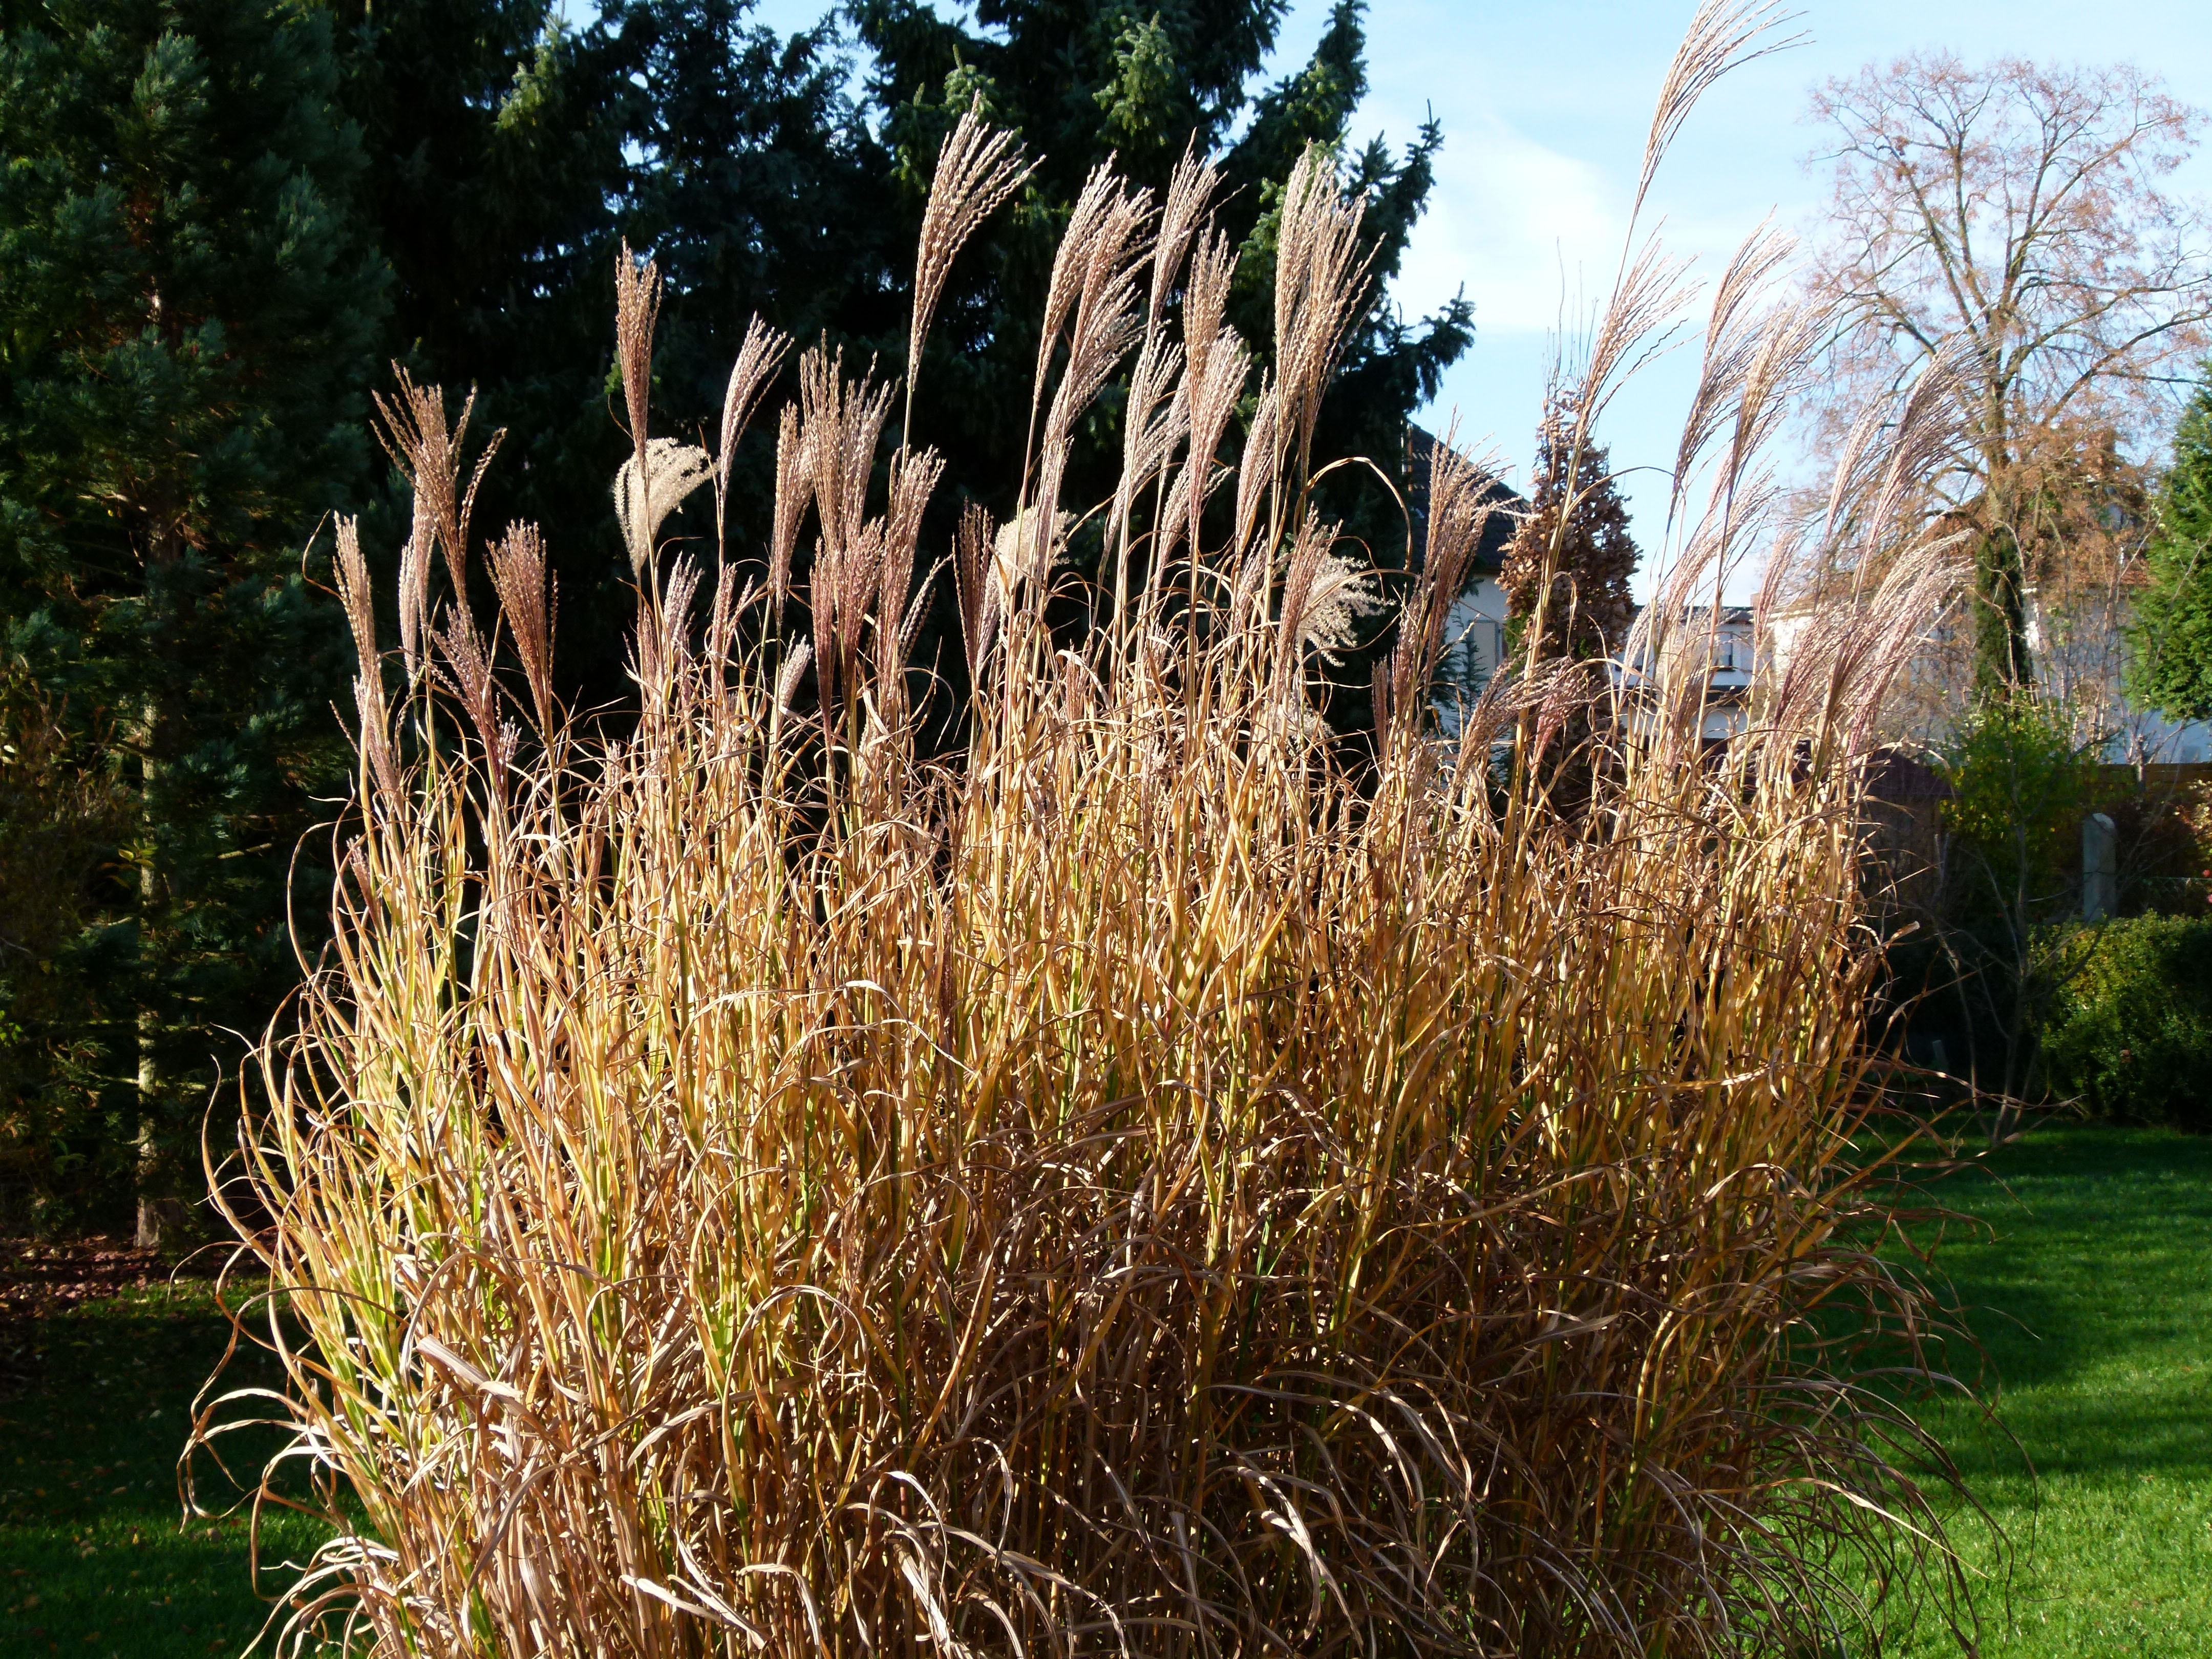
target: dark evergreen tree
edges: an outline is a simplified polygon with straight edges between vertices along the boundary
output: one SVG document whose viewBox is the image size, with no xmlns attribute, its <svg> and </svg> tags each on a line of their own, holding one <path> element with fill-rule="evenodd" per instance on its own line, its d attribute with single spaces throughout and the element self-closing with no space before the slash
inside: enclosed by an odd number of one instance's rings
<svg viewBox="0 0 2212 1659">
<path fill-rule="evenodd" d="M 125 801 L 94 740 L 70 728 L 64 711 L 42 695 L 19 664 L 0 664 L 0 1236 L 52 1232 L 82 1221 L 102 1194 L 130 1190 L 130 1120 L 101 1082 L 106 1073 L 99 1033 L 82 1016 L 101 995 L 97 954 L 82 949 L 86 925 L 98 916 L 100 872 L 126 826 Z"/>
<path fill-rule="evenodd" d="M 1401 155 L 1378 138 L 1359 149 L 1350 143 L 1350 121 L 1366 86 L 1360 0 L 1340 0 L 1309 63 L 1273 86 L 1261 79 L 1285 9 L 1283 0 L 1188 0 L 1137 9 L 1114 0 L 981 0 L 970 25 L 947 18 L 924 0 L 859 0 L 848 9 L 874 58 L 869 89 L 894 155 L 909 224 L 917 222 L 940 138 L 975 99 L 995 123 L 1018 131 L 1041 166 L 1024 199 L 992 221 L 955 269 L 923 368 L 915 429 L 950 454 L 949 495 L 971 491 L 1002 514 L 1011 504 L 1020 471 L 1037 336 L 1054 242 L 1085 175 L 1108 157 L 1137 182 L 1159 187 L 1187 150 L 1218 161 L 1228 186 L 1215 217 L 1242 245 L 1231 319 L 1270 365 L 1275 230 L 1284 183 L 1310 143 L 1335 151 L 1348 185 L 1364 197 L 1373 285 L 1369 308 L 1342 358 L 1316 434 L 1315 466 L 1352 454 L 1371 460 L 1403 490 L 1407 420 L 1472 340 L 1472 308 L 1462 299 L 1410 325 L 1383 298 L 1431 191 L 1441 132 L 1431 121 Z M 1324 504 L 1386 568 L 1399 563 L 1408 544 L 1406 519 L 1390 492 L 1339 473 Z M 1098 404 L 1071 467 L 1066 499 L 1089 502 L 1107 490 L 1119 454 L 1118 404 L 1110 395 Z M 1367 725 L 1370 659 L 1380 636 L 1340 665 L 1329 716 L 1340 728 Z"/>
<path fill-rule="evenodd" d="M 1011 495 L 1026 421 L 1037 327 L 1054 240 L 1085 174 L 1109 155 L 1137 182 L 1161 186 L 1186 149 L 1218 160 L 1230 188 L 1216 217 L 1242 240 L 1236 322 L 1263 355 L 1270 349 L 1275 223 L 1281 188 L 1306 146 L 1316 143 L 1340 153 L 1348 183 L 1366 198 L 1374 301 L 1344 359 L 1317 437 L 1317 457 L 1360 453 L 1395 473 L 1404 454 L 1407 420 L 1472 340 L 1472 308 L 1462 299 L 1413 326 L 1382 298 L 1428 198 L 1441 132 L 1432 121 L 1401 156 L 1379 138 L 1358 149 L 1350 143 L 1350 120 L 1366 88 L 1361 0 L 1340 0 L 1308 64 L 1273 86 L 1258 84 L 1285 8 L 1283 0 L 1195 0 L 1136 9 L 1115 0 L 983 0 L 969 27 L 920 0 L 859 0 L 850 9 L 875 57 L 871 87 L 913 216 L 917 217 L 940 137 L 976 97 L 996 123 L 1018 130 L 1041 165 L 1028 203 L 989 226 L 960 269 L 933 336 L 916 426 L 935 441 L 957 429 L 975 444 L 975 479 Z"/>
<path fill-rule="evenodd" d="M 798 337 L 869 342 L 894 334 L 899 291 L 885 262 L 894 237 L 888 161 L 848 97 L 829 24 L 787 39 L 750 22 L 751 0 L 609 0 L 573 27 L 545 0 L 342 0 L 348 106 L 363 127 L 372 166 L 366 202 L 396 276 L 390 352 L 422 380 L 479 395 L 473 430 L 507 432 L 476 518 L 489 533 L 517 517 L 544 526 L 562 599 L 560 668 L 571 696 L 592 704 L 619 695 L 630 571 L 610 508 L 609 483 L 630 447 L 612 398 L 613 270 L 622 240 L 655 256 L 667 282 L 654 408 L 665 434 L 685 435 L 717 417 L 723 382 L 749 317 L 756 313 Z M 767 492 L 759 445 L 742 452 L 732 517 L 747 525 Z M 406 526 L 389 511 L 373 518 L 367 544 L 388 557 Z M 702 528 L 678 516 L 665 533 Z"/>
<path fill-rule="evenodd" d="M 2212 380 L 2206 380 L 2193 397 L 2176 434 L 2172 463 L 2160 491 L 2154 532 L 2148 551 L 2148 586 L 2136 603 L 2130 689 L 2144 704 L 2179 720 L 2212 720 Z"/>
<path fill-rule="evenodd" d="M 1540 604 L 1543 612 L 1541 637 L 1534 644 L 1538 657 L 1601 658 L 1620 651 L 1635 611 L 1629 586 L 1639 557 L 1604 446 L 1585 441 L 1577 453 L 1573 416 L 1555 404 L 1549 408 L 1539 429 L 1528 509 L 1507 550 L 1499 580 L 1508 597 L 1510 648 L 1525 653 Z"/>
<path fill-rule="evenodd" d="M 357 131 L 341 112 L 331 16 L 303 0 L 13 0 L 0 10 L 0 629 L 82 738 L 97 742 L 130 797 L 131 823 L 103 902 L 109 921 L 81 947 L 100 955 L 102 997 L 76 1017 L 100 1044 L 117 1107 L 137 1132 L 142 1232 L 197 1187 L 198 1130 L 216 1072 L 240 1051 L 226 1028 L 258 1029 L 297 973 L 286 915 L 295 890 L 317 911 L 312 797 L 343 775 L 330 691 L 343 682 L 342 630 L 310 579 L 315 526 L 365 476 L 364 385 L 384 308 L 385 271 L 350 216 L 363 161 Z"/>
</svg>

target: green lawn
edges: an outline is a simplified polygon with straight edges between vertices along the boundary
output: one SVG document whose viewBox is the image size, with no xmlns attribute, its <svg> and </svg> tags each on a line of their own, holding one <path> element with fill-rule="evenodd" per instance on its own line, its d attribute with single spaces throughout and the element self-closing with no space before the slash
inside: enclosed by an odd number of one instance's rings
<svg viewBox="0 0 2212 1659">
<path fill-rule="evenodd" d="M 2017 1445 L 1961 1404 L 1928 1419 L 1954 1453 L 1969 1483 L 2012 1541 L 2008 1584 L 1987 1533 L 1961 1521 L 1955 1539 L 1975 1573 L 1987 1659 L 2200 1659 L 2212 1653 L 2212 1140 L 2158 1131 L 2051 1124 L 1993 1157 L 1989 1172 L 1948 1179 L 1930 1197 L 1986 1224 L 1986 1231 L 1952 1231 L 1937 1258 L 1971 1317 L 1996 1386 L 1998 1413 Z M 1923 1627 L 1903 1650 L 1917 1657 L 1957 1651 L 1937 1630 Z"/>
<path fill-rule="evenodd" d="M 1957 1536 L 1978 1580 L 1988 1659 L 2197 1659 L 2212 1653 L 2212 1141 L 2151 1131 L 2045 1126 L 1992 1159 L 1990 1172 L 1947 1180 L 1932 1196 L 1989 1225 L 1986 1234 L 1954 1229 L 1939 1258 L 1972 1319 L 1999 1389 L 1999 1408 L 2018 1448 L 1961 1405 L 1939 1408 L 1932 1419 L 2014 1546 L 2008 1581 L 1985 1534 L 1961 1523 Z M 203 1285 L 174 1291 L 128 1291 L 46 1315 L 0 1385 L 0 1655 L 23 1659 L 50 1653 L 137 1659 L 198 1659 L 244 1650 L 267 1610 L 252 1592 L 243 1522 L 179 1523 L 174 1462 L 190 1402 L 228 1334 Z M 296 1559 L 312 1547 L 312 1532 L 291 1522 L 264 1540 Z M 1931 1625 L 1896 1645 L 1917 1659 L 1954 1650 Z"/>
<path fill-rule="evenodd" d="M 6 1383 L 0 1383 L 0 1655 L 19 1659 L 54 1653 L 118 1659 L 198 1659 L 243 1651 L 260 1628 L 268 1608 L 252 1594 L 245 1520 L 181 1522 L 176 1468 L 193 1396 L 223 1350 L 229 1329 L 203 1282 L 174 1291 L 133 1289 L 84 1301 L 9 1331 Z M 313 1533 L 290 1516 L 264 1531 L 264 1547 L 300 1559 L 313 1547 Z M 268 1367 L 241 1366 L 240 1380 L 272 1381 Z M 269 1440 L 247 1453 L 265 1455 Z"/>
</svg>

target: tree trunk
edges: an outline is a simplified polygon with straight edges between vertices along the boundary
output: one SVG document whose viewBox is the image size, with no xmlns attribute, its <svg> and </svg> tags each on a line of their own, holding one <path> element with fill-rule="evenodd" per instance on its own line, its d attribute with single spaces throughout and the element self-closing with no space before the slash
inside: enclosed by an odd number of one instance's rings
<svg viewBox="0 0 2212 1659">
<path fill-rule="evenodd" d="M 1980 441 L 1984 468 L 1984 492 L 1979 505 L 1980 534 L 1974 546 L 1974 696 L 1978 703 L 2009 700 L 2032 685 L 2033 671 L 2027 622 L 2027 586 L 2023 556 L 2015 531 L 2017 481 L 2007 435 L 2003 396 L 1994 382 L 1983 416 L 1985 428 Z"/>
<path fill-rule="evenodd" d="M 149 696 L 143 708 L 145 749 L 142 757 L 140 827 L 144 852 L 139 872 L 140 1003 L 136 1019 L 138 1104 L 137 1245 L 148 1249 L 174 1243 L 181 1233 L 185 1217 L 181 1201 L 167 1190 L 169 1173 L 160 1133 L 161 1103 L 158 1042 L 161 1021 L 154 1000 L 149 963 L 161 884 L 152 854 L 155 842 L 151 798 L 158 766 L 152 750 L 160 714 L 156 700 Z"/>
<path fill-rule="evenodd" d="M 175 1192 L 174 1173 L 162 1133 L 163 1103 L 159 1049 L 161 1020 L 155 986 L 157 921 L 165 882 L 157 863 L 160 838 L 154 797 L 160 774 L 159 744 L 162 735 L 163 712 L 158 690 L 149 690 L 141 706 L 140 862 L 137 921 L 138 1000 L 136 1023 L 138 1124 L 136 1180 L 137 1190 L 136 1244 L 150 1249 L 177 1243 L 185 1231 L 185 1206 Z M 165 528 L 154 533 L 144 554 L 147 618 L 157 631 L 163 602 L 162 575 L 177 556 L 177 538 Z M 148 639 L 158 659 L 160 648 L 157 633 Z"/>
<path fill-rule="evenodd" d="M 2021 549 L 2009 527 L 2000 522 L 1982 536 L 1975 556 L 1974 675 L 1977 700 L 2008 699 L 2033 685 L 2033 670 L 2027 622 L 2027 586 Z"/>
</svg>

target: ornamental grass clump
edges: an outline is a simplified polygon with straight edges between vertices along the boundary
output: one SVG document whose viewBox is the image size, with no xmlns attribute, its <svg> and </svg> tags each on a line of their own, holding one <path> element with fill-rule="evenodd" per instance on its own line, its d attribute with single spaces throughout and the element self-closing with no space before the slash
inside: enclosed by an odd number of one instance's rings
<svg viewBox="0 0 2212 1659">
<path fill-rule="evenodd" d="M 809 350 L 778 429 L 774 536 L 757 569 L 654 543 L 676 498 L 724 469 L 784 344 L 750 339 L 715 459 L 648 434 L 653 271 L 626 264 L 618 340 L 636 451 L 616 492 L 639 571 L 633 720 L 591 726 L 560 708 L 542 540 L 519 526 L 489 544 L 496 623 L 436 579 L 465 560 L 466 461 L 420 392 L 392 434 L 425 502 L 401 562 L 403 661 L 386 656 L 355 528 L 341 526 L 337 569 L 358 647 L 359 790 L 343 823 L 333 944 L 261 1059 L 240 1155 L 246 1248 L 269 1269 L 292 1460 L 311 1467 L 335 1533 L 290 1592 L 291 1638 L 350 1620 L 361 1650 L 394 1656 L 1684 1654 L 1821 1643 L 1933 1525 L 1893 1451 L 1911 1428 L 1851 1384 L 1844 1304 L 1913 1311 L 1863 1252 L 1863 1188 L 1841 1160 L 1872 1104 L 1856 807 L 1875 708 L 1942 580 L 1896 505 L 1941 407 L 1924 397 L 1862 428 L 1814 550 L 1883 577 L 1765 687 L 1751 732 L 1718 756 L 1700 743 L 1704 684 L 1654 620 L 1634 684 L 1533 661 L 1492 687 L 1449 747 L 1437 740 L 1427 690 L 1489 498 L 1484 470 L 1447 444 L 1426 479 L 1427 548 L 1374 680 L 1379 727 L 1353 762 L 1316 714 L 1318 672 L 1382 590 L 1322 513 L 1310 453 L 1316 406 L 1369 295 L 1357 207 L 1316 154 L 1285 191 L 1273 370 L 1222 319 L 1231 258 L 1206 216 L 1214 175 L 1190 163 L 1162 206 L 1103 170 L 1078 203 L 1052 280 L 1030 462 L 1006 523 L 969 507 L 941 564 L 919 546 L 940 463 L 905 441 L 879 462 L 895 386 Z M 1668 581 L 1677 601 L 1771 528 L 1753 454 L 1812 331 L 1786 307 L 1717 330 L 1700 406 L 1720 445 L 1711 505 Z M 1124 476 L 1087 573 L 1060 485 L 1077 423 L 1133 354 Z M 948 691 L 908 661 L 935 580 L 953 584 L 968 656 L 957 748 L 921 747 L 920 705 Z M 1592 372 L 1612 375 L 1663 312 L 1639 265 Z M 1004 196 L 1021 158 L 963 129 L 953 187 Z M 1087 583 L 1097 625 L 1054 631 L 1047 598 Z M 1552 798 L 1565 732 L 1583 732 L 1573 802 Z M 933 204 L 932 234 L 981 216 Z"/>
</svg>

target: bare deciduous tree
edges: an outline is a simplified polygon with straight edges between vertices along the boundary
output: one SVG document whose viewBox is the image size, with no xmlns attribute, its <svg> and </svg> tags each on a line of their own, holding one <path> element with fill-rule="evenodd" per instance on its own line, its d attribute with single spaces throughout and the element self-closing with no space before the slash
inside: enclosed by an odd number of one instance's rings
<svg viewBox="0 0 2212 1659">
<path fill-rule="evenodd" d="M 1936 503 L 1970 532 L 1975 548 L 1974 678 L 1980 695 L 2006 695 L 2032 681 L 2027 611 L 2036 515 L 2048 514 L 2046 460 L 2059 434 L 2091 429 L 2136 434 L 2204 345 L 2212 313 L 2212 226 L 2201 205 L 2174 192 L 2171 175 L 2193 153 L 2201 117 L 2167 95 L 2158 80 L 2130 66 L 2048 70 L 2014 58 L 1972 70 L 1948 53 L 1911 56 L 1830 84 L 1814 96 L 1813 117 L 1830 128 L 1833 144 L 1814 159 L 1833 168 L 1830 229 L 1817 255 L 1812 280 L 1838 310 L 1830 395 L 1837 410 L 1852 408 L 1873 381 L 1896 380 L 1946 349 L 1956 355 L 1967 402 L 1966 438 Z"/>
</svg>

